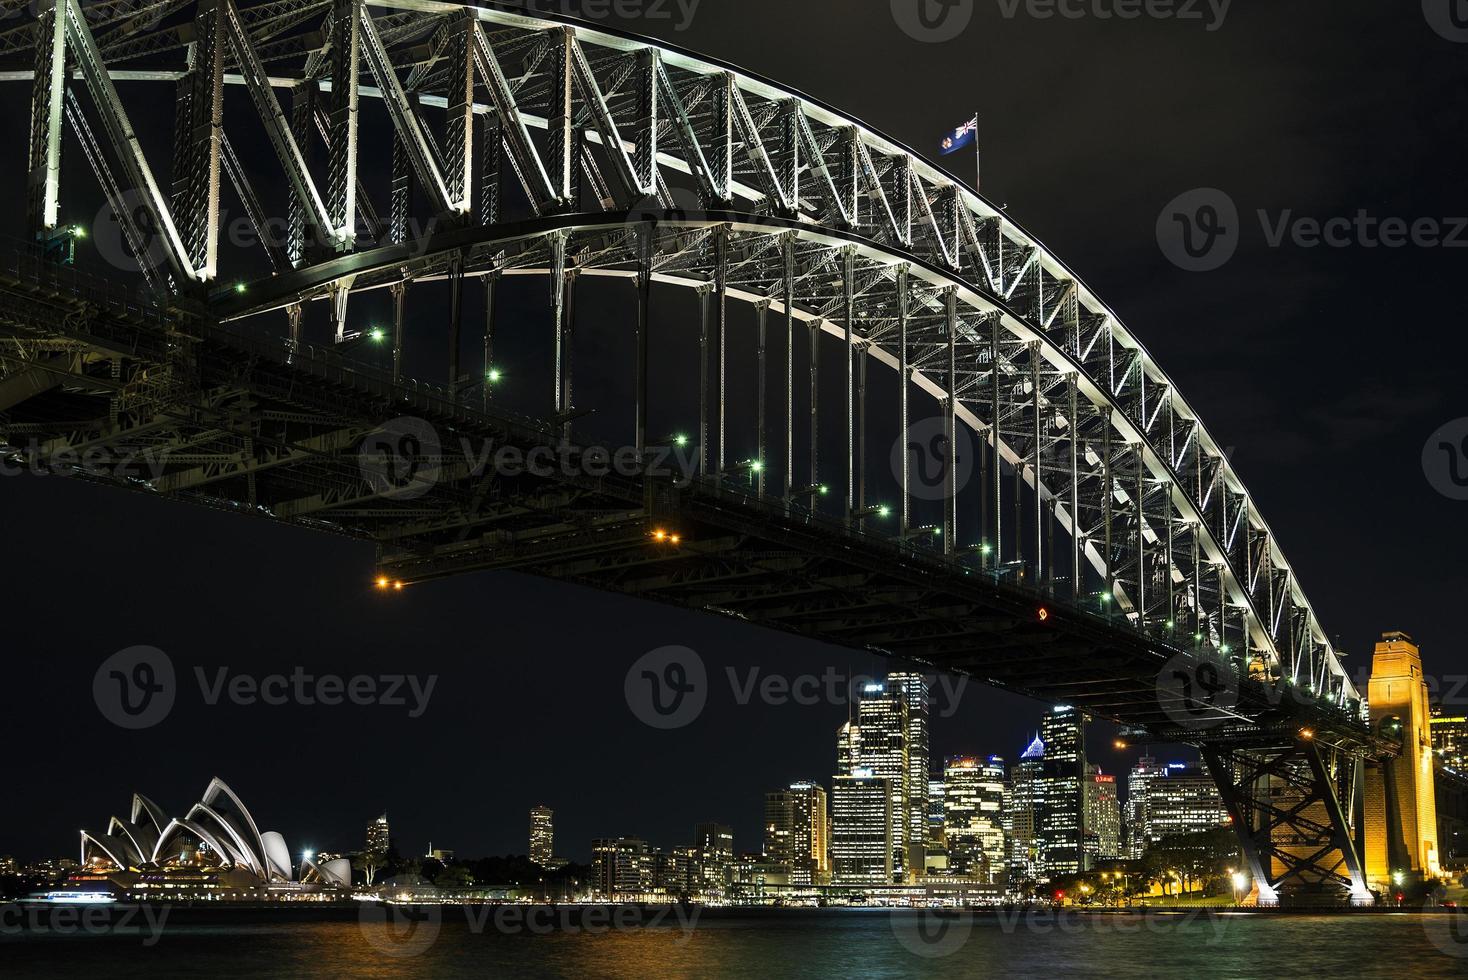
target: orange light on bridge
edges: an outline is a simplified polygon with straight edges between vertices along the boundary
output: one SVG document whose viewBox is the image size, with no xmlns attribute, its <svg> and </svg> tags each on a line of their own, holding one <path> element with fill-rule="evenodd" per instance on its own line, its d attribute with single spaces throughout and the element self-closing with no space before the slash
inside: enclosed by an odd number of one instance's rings
<svg viewBox="0 0 1468 980">
<path fill-rule="evenodd" d="M 1314 734 L 1312 729 L 1307 728 L 1300 730 L 1299 734 L 1302 739 L 1308 740 L 1312 739 Z"/>
<path fill-rule="evenodd" d="M 652 536 L 655 541 L 662 542 L 667 538 L 667 534 L 663 529 L 658 529 L 653 532 Z"/>
<path fill-rule="evenodd" d="M 404 588 L 404 584 L 401 580 L 393 582 L 393 586 L 394 590 L 400 590 Z"/>
<path fill-rule="evenodd" d="M 376 580 L 376 586 L 381 589 L 387 588 L 390 584 L 388 578 L 380 575 Z"/>
<path fill-rule="evenodd" d="M 1038 619 L 1042 622 L 1047 621 L 1050 617 L 1050 613 L 1047 607 L 1040 607 L 1038 610 Z"/>
<path fill-rule="evenodd" d="M 669 537 L 669 542 L 675 545 L 679 544 L 681 539 L 679 535 L 674 534 Z"/>
</svg>

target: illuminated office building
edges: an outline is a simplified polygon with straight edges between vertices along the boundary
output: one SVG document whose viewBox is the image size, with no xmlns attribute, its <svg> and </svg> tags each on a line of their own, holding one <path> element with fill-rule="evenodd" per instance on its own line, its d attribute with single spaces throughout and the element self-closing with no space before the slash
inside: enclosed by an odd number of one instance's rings
<svg viewBox="0 0 1468 980">
<path fill-rule="evenodd" d="M 902 824 L 894 818 L 891 779 L 877 776 L 858 769 L 855 774 L 835 776 L 831 796 L 831 867 L 833 883 L 839 885 L 884 885 L 892 883 L 894 874 L 893 859 L 898 850 L 894 845 L 894 828 Z"/>
<path fill-rule="evenodd" d="M 1026 748 L 1018 762 L 1011 771 L 1011 779 L 1006 786 L 1001 825 L 1005 831 L 1007 843 L 1007 867 L 1012 880 L 1036 880 L 1041 877 L 1038 830 L 1040 805 L 1044 786 L 1044 745 L 1038 735 Z"/>
<path fill-rule="evenodd" d="M 1099 861 L 1116 859 L 1123 856 L 1121 816 L 1115 776 L 1103 773 L 1097 766 L 1088 765 L 1085 786 L 1085 848 L 1088 867 L 1096 867 Z"/>
<path fill-rule="evenodd" d="M 1006 863 L 1005 842 L 1002 819 L 1004 772 L 1002 760 L 995 756 L 987 760 L 967 756 L 950 758 L 944 768 L 945 816 L 944 832 L 948 847 L 948 871 L 951 875 L 981 879 L 990 883 L 1002 880 Z"/>
<path fill-rule="evenodd" d="M 385 858 L 390 848 L 390 833 L 387 815 L 383 813 L 367 827 L 365 852 L 376 857 L 380 860 Z"/>
<path fill-rule="evenodd" d="M 1143 849 L 1165 837 L 1205 832 L 1229 823 L 1229 818 L 1216 785 L 1209 773 L 1203 767 L 1171 762 L 1147 784 L 1144 808 Z"/>
<path fill-rule="evenodd" d="M 766 794 L 764 853 L 766 860 L 789 867 L 789 879 L 792 884 L 812 885 L 828 883 L 830 876 L 830 843 L 826 792 L 822 786 L 812 782 L 802 781 L 793 783 L 786 789 Z"/>
<path fill-rule="evenodd" d="M 548 867 L 552 862 L 554 850 L 553 815 L 552 809 L 543 805 L 539 805 L 530 809 L 529 842 L 529 860 L 542 867 Z"/>
<path fill-rule="evenodd" d="M 699 863 L 698 874 L 705 891 L 720 890 L 727 882 L 734 864 L 733 832 L 729 826 L 715 822 L 702 822 L 694 826 L 694 845 Z"/>
<path fill-rule="evenodd" d="M 625 838 L 593 839 L 591 888 L 597 894 L 604 897 L 645 893 L 654 887 L 656 880 L 656 863 L 652 850 L 647 842 L 641 839 Z"/>
<path fill-rule="evenodd" d="M 1043 746 L 1043 773 L 1036 803 L 1039 861 L 1043 873 L 1049 877 L 1086 871 L 1084 848 L 1085 818 L 1085 716 L 1076 708 L 1063 705 L 1054 707 L 1043 718 L 1040 735 Z"/>
<path fill-rule="evenodd" d="M 908 831 L 910 826 L 908 782 L 910 777 L 908 696 L 904 688 L 881 684 L 867 684 L 858 705 L 858 724 L 860 731 L 859 765 L 851 771 L 885 780 L 891 797 L 890 806 L 892 816 L 891 841 L 893 852 L 891 863 L 892 882 L 902 883 L 908 875 Z M 926 790 L 926 774 L 922 786 Z"/>
<path fill-rule="evenodd" d="M 1468 717 L 1460 712 L 1448 713 L 1439 705 L 1433 705 L 1429 725 L 1434 756 L 1438 765 L 1451 769 L 1461 774 L 1468 775 Z"/>
<path fill-rule="evenodd" d="M 921 875 L 924 869 L 927 834 L 927 793 L 929 777 L 929 703 L 927 683 L 921 674 L 913 672 L 894 672 L 887 676 L 887 689 L 904 700 L 906 707 L 906 740 L 907 770 L 904 791 L 904 803 L 906 848 L 905 867 L 910 875 Z"/>
<path fill-rule="evenodd" d="M 1154 779 L 1159 778 L 1164 769 L 1154 757 L 1146 755 L 1139 758 L 1133 766 L 1128 777 L 1124 825 L 1126 856 L 1132 859 L 1141 858 L 1149 841 L 1147 831 L 1147 806 L 1150 786 Z"/>
</svg>

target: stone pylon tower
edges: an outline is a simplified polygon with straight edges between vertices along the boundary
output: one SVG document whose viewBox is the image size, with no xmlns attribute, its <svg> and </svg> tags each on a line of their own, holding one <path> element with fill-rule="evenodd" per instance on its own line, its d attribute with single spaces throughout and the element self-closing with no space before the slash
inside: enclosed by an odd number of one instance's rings
<svg viewBox="0 0 1468 980">
<path fill-rule="evenodd" d="M 1418 648 L 1405 633 L 1387 632 L 1375 647 L 1368 697 L 1372 727 L 1401 738 L 1402 753 L 1393 760 L 1367 763 L 1364 823 L 1366 878 L 1369 887 L 1389 895 L 1398 882 L 1435 876 L 1439 873 L 1432 747 L 1429 726 L 1428 692 Z"/>
</svg>

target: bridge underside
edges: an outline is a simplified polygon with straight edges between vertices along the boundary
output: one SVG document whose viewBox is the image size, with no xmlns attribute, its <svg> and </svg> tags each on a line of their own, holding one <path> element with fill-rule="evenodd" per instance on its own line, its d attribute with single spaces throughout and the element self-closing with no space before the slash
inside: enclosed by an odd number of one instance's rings
<svg viewBox="0 0 1468 980">
<path fill-rule="evenodd" d="M 1362 897 L 1352 826 L 1356 754 L 1366 748 L 1365 732 L 1333 710 L 1276 702 L 1246 680 L 1234 705 L 1201 725 L 1179 724 L 1193 709 L 1159 683 L 1159 671 L 1183 651 L 1047 594 L 954 563 L 926 546 L 865 532 L 852 524 L 697 478 L 597 475 L 585 449 L 563 446 L 555 425 L 469 410 L 429 390 L 396 385 L 333 354 L 250 339 L 189 316 L 127 307 L 78 281 L 46 284 L 0 275 L 6 343 L 0 398 L 7 458 L 145 492 L 376 542 L 378 582 L 404 585 L 481 569 L 517 571 L 726 616 L 809 638 L 922 663 L 1051 702 L 1068 702 L 1155 739 L 1200 743 L 1229 806 L 1265 899 Z M 408 414 L 430 425 L 439 450 L 419 446 L 407 479 L 365 466 L 372 440 Z M 475 465 L 506 446 L 528 458 L 537 448 L 572 462 L 529 471 Z M 1302 725 L 1318 734 L 1301 742 Z"/>
</svg>

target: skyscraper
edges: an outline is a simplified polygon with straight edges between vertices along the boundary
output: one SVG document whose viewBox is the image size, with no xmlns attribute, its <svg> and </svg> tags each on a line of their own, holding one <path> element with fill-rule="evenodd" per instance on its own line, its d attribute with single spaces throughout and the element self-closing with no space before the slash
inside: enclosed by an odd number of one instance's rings
<svg viewBox="0 0 1468 980">
<path fill-rule="evenodd" d="M 865 686 L 858 708 L 859 741 L 860 745 L 859 765 L 851 771 L 886 780 L 891 798 L 891 843 L 893 850 L 891 865 L 892 880 L 901 883 L 908 874 L 908 831 L 911 824 L 908 805 L 910 769 L 908 748 L 909 726 L 907 696 L 904 688 L 874 683 Z M 926 791 L 926 773 L 922 785 Z"/>
<path fill-rule="evenodd" d="M 870 885 L 891 884 L 894 875 L 893 859 L 898 850 L 894 845 L 893 830 L 902 823 L 893 819 L 891 780 L 858 769 L 855 774 L 835 776 L 832 789 L 831 860 L 833 883 L 839 885 Z"/>
<path fill-rule="evenodd" d="M 1088 764 L 1085 786 L 1085 848 L 1089 867 L 1095 867 L 1098 861 L 1122 858 L 1121 819 L 1117 790 L 1116 777 L 1102 772 L 1099 767 Z"/>
<path fill-rule="evenodd" d="M 385 859 L 391 845 L 388 819 L 385 813 L 370 823 L 366 831 L 366 841 L 365 852 L 381 860 Z"/>
<path fill-rule="evenodd" d="M 1141 859 L 1149 842 L 1147 832 L 1147 805 L 1149 797 L 1149 788 L 1153 780 L 1159 777 L 1163 768 L 1154 756 L 1144 755 L 1137 760 L 1128 776 L 1124 826 L 1127 856 L 1132 859 Z"/>
<path fill-rule="evenodd" d="M 1429 724 L 1433 750 L 1438 765 L 1455 771 L 1468 776 L 1468 717 L 1458 713 L 1448 714 L 1441 705 L 1434 705 L 1431 709 Z"/>
<path fill-rule="evenodd" d="M 1008 846 L 1007 863 L 1010 878 L 1017 880 L 1034 880 L 1041 877 L 1039 854 L 1038 821 L 1044 787 L 1044 743 L 1037 735 L 1023 752 L 1019 761 L 1011 772 L 1002 813 Z"/>
<path fill-rule="evenodd" d="M 1040 863 L 1044 875 L 1053 876 L 1086 871 L 1083 843 L 1085 830 L 1084 784 L 1086 760 L 1084 730 L 1086 718 L 1077 708 L 1061 704 L 1052 708 L 1043 718 L 1040 737 L 1043 743 L 1043 774 L 1037 809 L 1037 829 Z"/>
<path fill-rule="evenodd" d="M 766 794 L 764 855 L 769 860 L 789 867 L 791 884 L 827 884 L 830 877 L 830 842 L 826 791 L 815 782 L 797 781 L 785 789 Z"/>
<path fill-rule="evenodd" d="M 859 767 L 860 747 L 860 729 L 853 721 L 849 720 L 838 729 L 837 763 L 835 772 L 839 775 L 851 775 L 853 769 Z"/>
<path fill-rule="evenodd" d="M 554 852 L 553 815 L 552 809 L 543 805 L 537 805 L 530 810 L 529 840 L 529 860 L 545 868 L 551 864 Z"/>
<path fill-rule="evenodd" d="M 988 882 L 1001 881 L 1005 867 L 1005 837 L 1001 822 L 1004 777 L 1002 759 L 996 756 L 987 761 L 965 756 L 949 758 L 944 769 L 945 799 L 944 832 L 948 847 L 948 870 L 950 874 L 981 879 Z"/>
<path fill-rule="evenodd" d="M 907 709 L 906 733 L 907 773 L 905 788 L 906 850 L 905 867 L 910 875 L 920 875 L 924 872 L 927 835 L 927 793 L 929 776 L 929 703 L 927 683 L 922 674 L 914 672 L 895 672 L 888 675 L 887 682 L 888 690 L 902 697 Z"/>
</svg>

